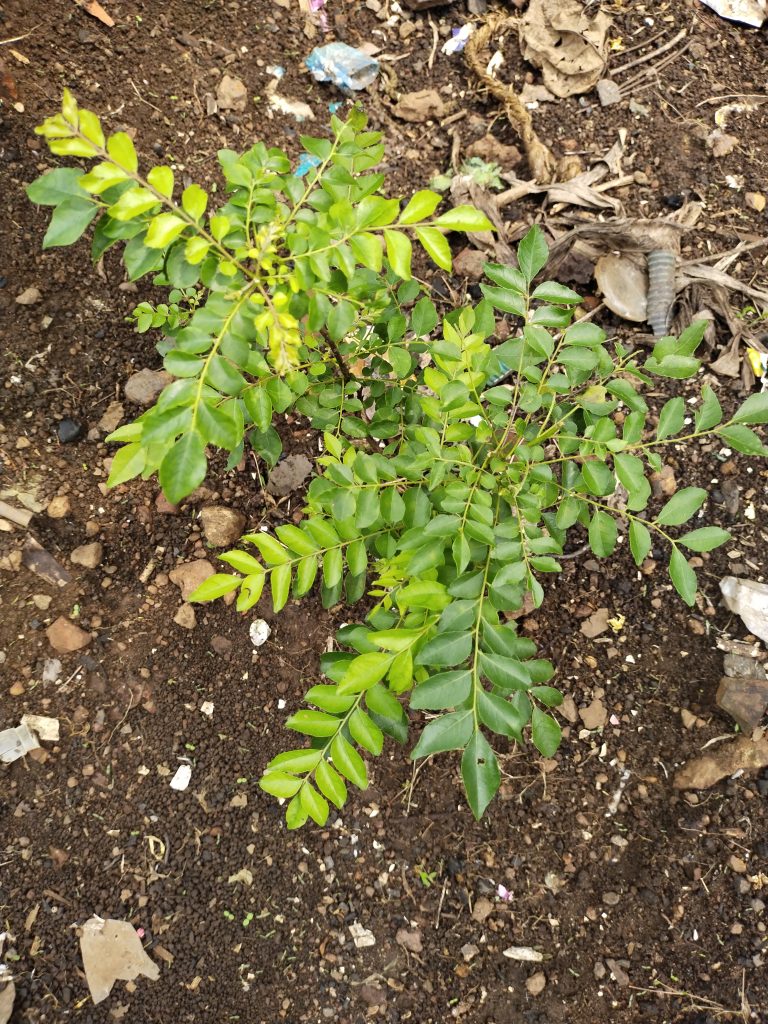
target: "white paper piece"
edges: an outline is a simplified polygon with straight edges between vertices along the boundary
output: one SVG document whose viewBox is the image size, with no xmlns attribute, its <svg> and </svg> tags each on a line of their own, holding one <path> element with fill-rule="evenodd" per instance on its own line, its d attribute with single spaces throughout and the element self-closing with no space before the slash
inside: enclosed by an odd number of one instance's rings
<svg viewBox="0 0 768 1024">
<path fill-rule="evenodd" d="M 761 27 L 768 13 L 768 3 L 764 0 L 700 0 L 703 4 L 713 10 L 722 17 L 726 19 L 739 22 L 757 28 Z"/>
<path fill-rule="evenodd" d="M 265 620 L 261 619 L 257 619 L 251 625 L 249 631 L 250 639 L 255 647 L 262 646 L 267 640 L 271 634 L 271 628 Z"/>
<path fill-rule="evenodd" d="M 191 776 L 192 770 L 190 765 L 186 764 L 181 764 L 177 769 L 170 783 L 171 788 L 178 791 L 183 791 L 187 789 L 191 780 Z"/>
<path fill-rule="evenodd" d="M 4 730 L 0 732 L 0 760 L 4 763 L 11 763 L 19 759 L 32 750 L 38 749 L 40 745 L 35 734 L 23 723 L 17 727 Z"/>
</svg>

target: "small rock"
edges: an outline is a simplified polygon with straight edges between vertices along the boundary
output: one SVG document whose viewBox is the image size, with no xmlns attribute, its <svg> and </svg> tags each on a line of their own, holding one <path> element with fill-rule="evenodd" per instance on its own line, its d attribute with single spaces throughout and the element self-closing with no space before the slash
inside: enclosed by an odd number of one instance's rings
<svg viewBox="0 0 768 1024">
<path fill-rule="evenodd" d="M 746 873 L 747 869 L 747 864 L 743 859 L 735 855 L 731 855 L 728 862 L 729 866 L 733 872 L 740 874 Z"/>
<path fill-rule="evenodd" d="M 66 617 L 60 615 L 46 630 L 46 635 L 51 646 L 57 653 L 67 654 L 85 648 L 91 643 L 91 636 Z"/>
<path fill-rule="evenodd" d="M 35 304 L 42 299 L 42 295 L 39 289 L 35 286 L 31 286 L 26 289 L 16 297 L 15 302 L 20 305 L 27 306 Z"/>
<path fill-rule="evenodd" d="M 723 676 L 716 695 L 716 704 L 737 723 L 744 733 L 749 734 L 760 724 L 768 709 L 768 680 L 755 677 L 738 677 Z"/>
<path fill-rule="evenodd" d="M 606 723 L 608 715 L 607 710 L 601 700 L 596 698 L 585 708 L 579 710 L 579 714 L 586 729 L 591 730 L 595 730 L 604 727 Z"/>
<path fill-rule="evenodd" d="M 10 695 L 14 697 L 25 695 L 26 689 L 21 681 L 15 681 L 11 686 L 9 690 Z"/>
<path fill-rule="evenodd" d="M 196 624 L 196 620 L 195 611 L 192 605 L 186 603 L 181 605 L 176 614 L 173 621 L 180 626 L 186 629 L 191 630 L 195 628 Z"/>
<path fill-rule="evenodd" d="M 540 971 L 536 973 L 526 980 L 526 989 L 531 996 L 539 996 L 546 986 L 547 979 L 545 973 Z"/>
<path fill-rule="evenodd" d="M 472 912 L 472 917 L 476 922 L 481 923 L 485 921 L 494 910 L 494 905 L 487 897 L 480 897 L 475 903 Z"/>
<path fill-rule="evenodd" d="M 46 611 L 49 608 L 53 598 L 47 594 L 33 594 L 32 600 L 36 608 L 42 611 Z"/>
<path fill-rule="evenodd" d="M 58 659 L 46 659 L 43 668 L 41 678 L 43 683 L 54 683 L 60 679 L 62 674 L 63 668 L 61 661 Z"/>
<path fill-rule="evenodd" d="M 465 961 L 466 962 L 470 962 L 480 951 L 477 945 L 468 943 L 462 946 L 460 951 Z"/>
<path fill-rule="evenodd" d="M 173 515 L 177 515 L 179 509 L 178 505 L 171 504 L 162 492 L 159 492 L 155 499 L 155 508 L 160 514 Z"/>
<path fill-rule="evenodd" d="M 371 1007 L 382 1007 L 386 1005 L 386 991 L 382 988 L 373 984 L 362 984 L 358 990 L 358 994 L 361 1000 Z"/>
<path fill-rule="evenodd" d="M 132 375 L 125 384 L 124 391 L 125 398 L 129 401 L 141 406 L 148 406 L 153 404 L 162 391 L 174 379 L 165 370 L 151 370 L 145 368 Z"/>
<path fill-rule="evenodd" d="M 274 496 L 287 496 L 302 485 L 312 470 L 313 466 L 312 462 L 304 454 L 288 455 L 270 473 L 267 485 L 267 491 Z"/>
<path fill-rule="evenodd" d="M 602 894 L 602 898 L 604 903 L 609 906 L 616 906 L 620 901 L 620 895 L 617 893 L 612 891 L 608 891 Z"/>
<path fill-rule="evenodd" d="M 602 107 L 613 105 L 621 101 L 621 92 L 618 83 L 611 79 L 603 79 L 597 83 L 596 89 Z"/>
<path fill-rule="evenodd" d="M 768 765 L 768 737 L 763 736 L 754 743 L 749 737 L 741 737 L 721 746 L 712 753 L 696 758 L 685 765 L 675 776 L 674 785 L 675 789 L 708 789 L 723 778 L 733 775 L 737 771 L 758 771 Z"/>
<path fill-rule="evenodd" d="M 469 248 L 465 248 L 459 252 L 453 261 L 453 272 L 455 276 L 467 278 L 472 281 L 478 281 L 483 277 L 485 264 L 488 260 L 486 254 L 479 250 Z"/>
<path fill-rule="evenodd" d="M 421 953 L 423 949 L 422 933 L 419 929 L 411 930 L 400 928 L 396 934 L 396 940 L 397 944 L 412 953 Z"/>
<path fill-rule="evenodd" d="M 57 435 L 61 444 L 68 444 L 73 443 L 79 439 L 83 434 L 84 430 L 83 425 L 69 418 L 65 418 L 60 421 L 57 427 Z"/>
<path fill-rule="evenodd" d="M 744 624 L 751 633 L 768 643 L 768 584 L 746 579 L 727 576 L 720 581 L 720 587 L 726 607 L 732 612 L 740 616 Z"/>
<path fill-rule="evenodd" d="M 229 654 L 232 650 L 233 646 L 232 641 L 225 637 L 220 635 L 214 635 L 211 640 L 211 646 L 216 653 L 222 656 Z"/>
<path fill-rule="evenodd" d="M 606 964 L 616 982 L 620 988 L 627 988 L 630 984 L 630 979 L 628 975 L 621 965 L 616 960 L 609 958 L 606 959 Z"/>
<path fill-rule="evenodd" d="M 207 541 L 214 547 L 225 547 L 233 545 L 242 535 L 247 518 L 241 513 L 223 506 L 208 506 L 201 510 L 203 533 Z"/>
<path fill-rule="evenodd" d="M 116 429 L 122 421 L 124 414 L 124 407 L 119 401 L 112 401 L 102 415 L 97 424 L 97 427 L 106 434 L 110 433 Z"/>
<path fill-rule="evenodd" d="M 170 782 L 170 787 L 177 791 L 183 791 L 187 789 L 191 780 L 192 767 L 188 764 L 180 764 Z"/>
<path fill-rule="evenodd" d="M 65 517 L 70 513 L 71 507 L 70 499 L 65 495 L 60 495 L 54 497 L 49 503 L 46 510 L 48 517 L 54 519 L 61 519 Z"/>
<path fill-rule="evenodd" d="M 669 466 L 664 466 L 661 471 L 652 473 L 649 478 L 652 488 L 653 496 L 657 498 L 666 497 L 670 497 L 676 493 L 677 487 L 677 483 L 673 469 Z"/>
<path fill-rule="evenodd" d="M 701 724 L 701 720 L 689 710 L 685 708 L 682 708 L 680 713 L 682 722 L 685 729 L 689 730 L 698 725 Z"/>
<path fill-rule="evenodd" d="M 402 94 L 399 101 L 392 110 L 395 116 L 403 120 L 414 123 L 424 122 L 430 119 L 443 117 L 446 112 L 446 106 L 440 94 L 435 89 L 425 89 L 414 92 Z"/>
<path fill-rule="evenodd" d="M 93 569 L 100 565 L 103 557 L 103 545 L 99 542 L 94 542 L 77 547 L 73 550 L 70 556 L 70 560 L 73 564 L 81 566 L 86 568 Z"/>
<path fill-rule="evenodd" d="M 490 133 L 487 134 L 469 145 L 466 152 L 468 157 L 477 157 L 489 162 L 497 163 L 505 170 L 516 166 L 522 161 L 522 154 L 516 145 L 508 145 L 501 142 Z"/>
<path fill-rule="evenodd" d="M 767 679 L 765 664 L 748 654 L 735 652 L 725 652 L 723 662 L 725 676 L 738 677 L 747 677 L 759 679 Z M 749 650 L 749 645 L 744 644 L 744 648 Z"/>
<path fill-rule="evenodd" d="M 761 214 L 766 208 L 766 197 L 762 193 L 754 192 L 745 192 L 745 204 L 751 209 Z"/>
<path fill-rule="evenodd" d="M 563 702 L 558 710 L 561 716 L 565 718 L 570 724 L 575 724 L 578 719 L 578 710 L 573 697 L 569 694 L 563 698 Z"/>
<path fill-rule="evenodd" d="M 604 607 L 597 610 L 582 622 L 580 629 L 583 635 L 589 638 L 594 638 L 606 632 L 609 628 L 610 610 Z"/>
<path fill-rule="evenodd" d="M 347 927 L 353 939 L 356 948 L 365 948 L 375 946 L 376 940 L 372 932 L 364 928 L 359 922 L 355 922 Z"/>
<path fill-rule="evenodd" d="M 543 954 L 531 947 L 519 946 L 510 946 L 502 952 L 504 956 L 511 959 L 522 962 L 542 962 L 544 958 Z"/>
<path fill-rule="evenodd" d="M 247 104 L 247 89 L 243 82 L 238 79 L 225 74 L 220 81 L 216 91 L 216 100 L 219 110 L 245 111 Z"/>
<path fill-rule="evenodd" d="M 170 581 L 180 588 L 182 600 L 187 601 L 196 588 L 215 571 L 212 565 L 205 558 L 192 561 L 181 563 L 174 568 L 169 574 Z"/>
</svg>

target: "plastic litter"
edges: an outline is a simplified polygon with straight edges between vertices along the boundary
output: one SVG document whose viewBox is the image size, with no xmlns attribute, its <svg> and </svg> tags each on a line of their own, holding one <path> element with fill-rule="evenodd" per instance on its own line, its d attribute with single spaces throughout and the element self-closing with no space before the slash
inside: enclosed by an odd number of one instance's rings
<svg viewBox="0 0 768 1024">
<path fill-rule="evenodd" d="M 278 112 L 291 115 L 300 123 L 306 120 L 315 120 L 314 113 L 311 107 L 303 101 L 293 100 L 274 93 L 269 97 L 269 102 L 271 107 Z"/>
<path fill-rule="evenodd" d="M 80 943 L 84 969 L 92 1000 L 95 1005 L 107 998 L 116 980 L 131 981 L 141 975 L 157 981 L 160 973 L 159 968 L 148 956 L 141 945 L 140 936 L 130 922 L 117 920 L 103 920 L 95 915 L 83 925 Z"/>
<path fill-rule="evenodd" d="M 190 783 L 192 770 L 190 764 L 181 764 L 177 769 L 170 783 L 170 787 L 177 791 L 183 791 L 187 789 Z"/>
<path fill-rule="evenodd" d="M 380 68 L 379 62 L 359 50 L 342 43 L 336 42 L 314 49 L 304 62 L 316 80 L 320 82 L 331 82 L 339 87 L 359 91 L 371 85 L 378 75 Z"/>
<path fill-rule="evenodd" d="M 748 630 L 768 644 L 768 584 L 759 583 L 755 581 L 727 576 L 719 584 L 727 608 L 741 618 Z"/>
<path fill-rule="evenodd" d="M 58 742 L 60 735 L 60 724 L 58 719 L 45 716 L 30 714 L 24 714 L 21 719 L 21 726 L 25 726 L 36 733 L 40 740 L 48 742 Z"/>
<path fill-rule="evenodd" d="M 280 65 L 271 65 L 266 67 L 266 72 L 273 77 L 279 80 L 283 78 L 286 72 L 284 67 Z"/>
<path fill-rule="evenodd" d="M 755 28 L 761 27 L 768 15 L 768 2 L 764 0 L 701 0 L 701 2 L 725 19 L 739 22 Z"/>
<path fill-rule="evenodd" d="M 319 165 L 321 162 L 320 158 L 312 154 L 304 153 L 301 157 L 293 176 L 300 178 Z"/>
<path fill-rule="evenodd" d="M 4 763 L 11 763 L 19 759 L 32 750 L 38 749 L 40 745 L 35 734 L 23 723 L 17 727 L 4 730 L 0 732 L 0 760 Z"/>
<path fill-rule="evenodd" d="M 751 347 L 747 347 L 747 357 L 750 365 L 755 375 L 761 382 L 763 391 L 768 390 L 768 353 L 761 352 Z"/>
<path fill-rule="evenodd" d="M 655 337 L 662 337 L 667 333 L 676 292 L 675 281 L 677 257 L 674 252 L 666 250 L 655 250 L 647 254 L 648 275 L 647 320 L 651 327 Z"/>
<path fill-rule="evenodd" d="M 442 54 L 452 55 L 463 51 L 469 38 L 475 29 L 474 24 L 465 24 L 465 25 L 458 29 L 452 29 L 452 35 L 444 44 L 441 49 Z"/>
</svg>

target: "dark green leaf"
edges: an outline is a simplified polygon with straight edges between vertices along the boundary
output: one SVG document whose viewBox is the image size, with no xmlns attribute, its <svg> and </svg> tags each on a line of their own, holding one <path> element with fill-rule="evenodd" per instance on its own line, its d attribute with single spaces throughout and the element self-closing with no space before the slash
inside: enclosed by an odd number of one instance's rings
<svg viewBox="0 0 768 1024">
<path fill-rule="evenodd" d="M 205 442 L 198 431 L 190 431 L 179 439 L 164 457 L 159 470 L 159 481 L 164 494 L 171 504 L 178 504 L 202 483 L 205 478 L 207 470 L 207 461 L 205 453 Z"/>
<path fill-rule="evenodd" d="M 473 734 L 462 756 L 461 767 L 462 778 L 468 801 L 475 818 L 479 819 L 498 790 L 500 783 L 500 772 L 496 756 L 481 731 L 477 730 Z"/>
<path fill-rule="evenodd" d="M 656 520 L 659 525 L 680 525 L 690 519 L 698 510 L 707 498 L 707 492 L 703 488 L 687 487 L 677 492 L 662 509 Z"/>
<path fill-rule="evenodd" d="M 458 711 L 443 715 L 428 722 L 411 754 L 411 758 L 415 760 L 420 757 L 425 757 L 431 754 L 457 749 L 463 749 L 469 741 L 473 731 L 473 717 L 471 711 Z"/>
<path fill-rule="evenodd" d="M 549 715 L 541 711 L 538 707 L 534 706 L 532 710 L 532 730 L 531 734 L 534 745 L 545 758 L 552 758 L 559 746 L 561 739 L 561 729 L 558 723 Z"/>
<path fill-rule="evenodd" d="M 697 581 L 695 572 L 689 565 L 685 557 L 678 548 L 674 547 L 671 555 L 669 567 L 669 574 L 675 588 L 685 603 L 692 607 L 694 605 L 697 588 Z"/>
</svg>

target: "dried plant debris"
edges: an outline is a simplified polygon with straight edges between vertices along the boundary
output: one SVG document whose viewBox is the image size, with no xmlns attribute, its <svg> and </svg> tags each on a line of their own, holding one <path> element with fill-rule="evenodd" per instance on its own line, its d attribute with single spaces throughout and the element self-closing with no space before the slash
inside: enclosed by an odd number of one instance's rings
<svg viewBox="0 0 768 1024">
<path fill-rule="evenodd" d="M 584 5 L 574 0 L 532 0 L 520 23 L 520 44 L 524 59 L 541 69 L 545 87 L 556 96 L 562 98 L 588 92 L 597 84 L 606 66 L 607 36 L 611 21 L 608 15 L 598 9 L 589 14 Z"/>
<path fill-rule="evenodd" d="M 81 951 L 86 978 L 94 1004 L 100 1003 L 109 995 L 116 980 L 132 981 L 141 975 L 156 981 L 160 974 L 159 967 L 151 960 L 142 947 L 140 937 L 130 921 L 104 920 L 96 915 L 83 924 L 80 940 Z"/>
</svg>

